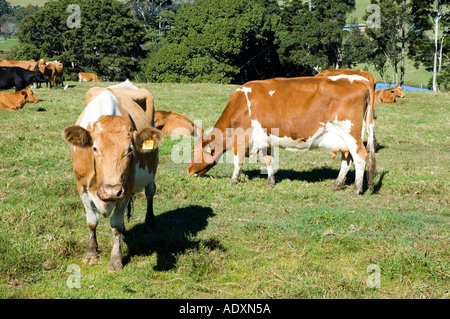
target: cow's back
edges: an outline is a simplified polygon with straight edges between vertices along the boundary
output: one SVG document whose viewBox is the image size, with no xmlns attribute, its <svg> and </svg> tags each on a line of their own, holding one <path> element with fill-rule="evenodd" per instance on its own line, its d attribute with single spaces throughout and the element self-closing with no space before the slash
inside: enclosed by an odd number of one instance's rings
<svg viewBox="0 0 450 319">
<path fill-rule="evenodd" d="M 351 82 L 346 79 L 334 81 L 322 78 L 305 77 L 286 79 L 282 78 L 262 81 L 254 81 L 246 83 L 237 94 L 245 95 L 244 105 L 240 107 L 248 112 L 250 121 L 257 121 L 262 128 L 279 128 L 279 136 L 291 136 L 299 138 L 307 138 L 313 136 L 319 123 L 327 123 L 336 120 L 354 120 L 351 122 L 360 122 L 369 101 L 369 89 L 366 84 L 359 82 Z M 353 100 L 368 101 L 354 105 Z"/>
</svg>

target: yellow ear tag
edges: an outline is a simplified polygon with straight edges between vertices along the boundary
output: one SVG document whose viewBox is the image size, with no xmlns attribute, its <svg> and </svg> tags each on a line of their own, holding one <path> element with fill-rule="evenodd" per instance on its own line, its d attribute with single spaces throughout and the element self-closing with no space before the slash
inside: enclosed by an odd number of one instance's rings
<svg viewBox="0 0 450 319">
<path fill-rule="evenodd" d="M 153 150 L 154 146 L 154 141 L 150 139 L 149 139 L 145 141 L 144 140 L 142 147 L 143 150 Z"/>
</svg>

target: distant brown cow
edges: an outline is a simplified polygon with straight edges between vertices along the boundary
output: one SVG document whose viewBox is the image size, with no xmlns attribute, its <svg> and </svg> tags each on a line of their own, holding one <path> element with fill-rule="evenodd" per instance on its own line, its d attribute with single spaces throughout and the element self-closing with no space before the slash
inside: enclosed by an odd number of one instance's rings
<svg viewBox="0 0 450 319">
<path fill-rule="evenodd" d="M 37 69 L 38 63 L 34 60 L 25 61 L 13 60 L 0 60 L 0 66 L 11 67 L 20 67 L 30 71 L 36 71 Z"/>
<path fill-rule="evenodd" d="M 376 90 L 375 93 L 375 102 L 378 103 L 384 103 L 388 104 L 393 103 L 395 102 L 395 98 L 398 97 L 402 98 L 406 96 L 405 95 L 402 89 L 398 84 L 396 87 L 387 89 L 380 90 Z"/>
<path fill-rule="evenodd" d="M 99 82 L 98 76 L 96 74 L 90 73 L 80 72 L 78 73 L 79 81 L 80 82 Z"/>
<path fill-rule="evenodd" d="M 199 137 L 203 135 L 203 130 L 195 124 L 185 116 L 181 114 L 175 112 L 169 111 L 155 111 L 155 128 L 159 129 L 163 134 L 172 135 L 190 135 Z"/>
<path fill-rule="evenodd" d="M 11 93 L 4 93 L 0 94 L 0 109 L 13 110 L 22 109 L 25 103 L 29 102 L 30 103 L 37 103 L 39 100 L 28 87 L 24 89 L 17 92 Z"/>
<path fill-rule="evenodd" d="M 50 87 L 55 86 L 59 83 L 61 83 L 61 85 L 64 85 L 63 80 L 63 72 L 64 68 L 62 63 L 58 61 L 50 61 L 50 62 L 43 58 L 39 60 L 39 71 L 40 71 L 49 78 L 50 82 Z"/>
</svg>

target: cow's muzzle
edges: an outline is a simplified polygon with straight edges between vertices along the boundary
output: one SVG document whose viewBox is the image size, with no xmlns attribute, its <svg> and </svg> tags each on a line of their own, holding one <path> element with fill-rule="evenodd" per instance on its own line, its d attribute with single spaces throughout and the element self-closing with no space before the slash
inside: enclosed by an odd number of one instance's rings
<svg viewBox="0 0 450 319">
<path fill-rule="evenodd" d="M 116 184 L 118 185 L 111 185 L 105 184 L 101 186 L 100 186 L 97 192 L 98 197 L 102 200 L 105 201 L 115 201 L 123 199 L 125 194 L 125 191 L 122 185 Z"/>
</svg>

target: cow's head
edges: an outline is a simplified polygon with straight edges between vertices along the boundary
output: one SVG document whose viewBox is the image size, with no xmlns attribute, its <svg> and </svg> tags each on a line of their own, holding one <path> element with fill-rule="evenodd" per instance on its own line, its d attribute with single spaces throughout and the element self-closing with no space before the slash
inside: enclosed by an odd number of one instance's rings
<svg viewBox="0 0 450 319">
<path fill-rule="evenodd" d="M 224 151 L 224 144 L 222 138 L 222 134 L 215 135 L 202 136 L 195 144 L 193 148 L 193 157 L 190 164 L 187 169 L 187 172 L 189 175 L 194 174 L 195 176 L 204 174 L 217 164 Z"/>
<path fill-rule="evenodd" d="M 31 82 L 41 83 L 45 82 L 49 82 L 49 79 L 40 71 L 34 71 L 32 77 Z"/>
<path fill-rule="evenodd" d="M 398 85 L 392 89 L 391 92 L 392 93 L 394 94 L 394 97 L 398 97 L 402 98 L 406 96 L 405 95 L 401 87 L 401 86 Z"/>
<path fill-rule="evenodd" d="M 26 88 L 20 91 L 23 96 L 24 96 L 25 100 L 25 102 L 34 103 L 40 102 L 39 101 L 39 100 L 34 94 L 27 86 Z"/>
<path fill-rule="evenodd" d="M 162 133 L 154 128 L 146 128 L 140 131 L 133 131 L 131 122 L 119 116 L 112 116 L 102 116 L 92 125 L 92 129 L 88 131 L 82 127 L 77 125 L 66 127 L 63 132 L 63 136 L 68 143 L 78 148 L 88 148 L 92 150 L 94 161 L 94 167 L 97 189 L 97 194 L 100 199 L 105 202 L 114 202 L 131 196 L 133 187 L 135 168 L 138 153 L 154 152 L 162 139 Z"/>
</svg>

